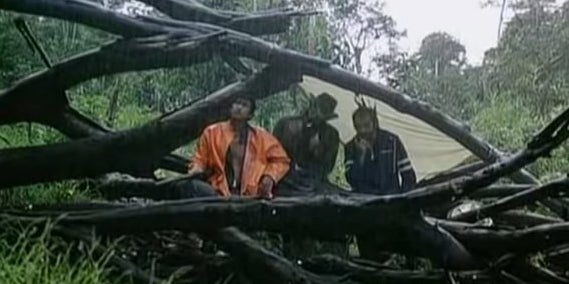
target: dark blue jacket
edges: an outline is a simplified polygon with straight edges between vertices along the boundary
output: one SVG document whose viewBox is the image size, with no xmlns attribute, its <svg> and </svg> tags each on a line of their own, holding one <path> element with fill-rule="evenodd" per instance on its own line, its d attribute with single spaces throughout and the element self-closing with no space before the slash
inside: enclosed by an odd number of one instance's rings
<svg viewBox="0 0 569 284">
<path fill-rule="evenodd" d="M 406 151 L 398 136 L 388 131 L 382 130 L 378 130 L 378 134 L 373 144 L 373 151 L 363 154 L 356 144 L 356 138 L 352 139 L 345 147 L 345 156 L 346 178 L 354 192 L 381 195 L 399 193 L 413 189 L 416 182 L 416 176 Z"/>
</svg>

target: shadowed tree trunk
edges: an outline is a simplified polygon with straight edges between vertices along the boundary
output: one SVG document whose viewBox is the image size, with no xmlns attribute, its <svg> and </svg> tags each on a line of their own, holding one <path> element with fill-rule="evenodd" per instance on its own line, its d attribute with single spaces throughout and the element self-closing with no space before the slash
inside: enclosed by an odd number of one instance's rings
<svg viewBox="0 0 569 284">
<path fill-rule="evenodd" d="M 162 199 L 165 191 L 187 189 L 189 180 L 185 177 L 161 180 L 136 178 L 159 167 L 185 173 L 188 160 L 169 153 L 199 136 L 206 125 L 226 118 L 225 109 L 235 97 L 246 94 L 260 100 L 301 81 L 303 76 L 313 76 L 354 92 L 381 100 L 400 112 L 415 116 L 455 139 L 479 158 L 480 162 L 451 170 L 420 184 L 414 191 L 388 196 L 374 196 L 346 193 L 267 200 L 252 198 L 214 198 L 160 202 L 148 201 L 133 204 L 101 202 L 34 206 L 32 210 L 1 209 L 3 219 L 38 225 L 57 217 L 59 228 L 54 232 L 76 240 L 86 240 L 85 230 L 94 229 L 95 234 L 111 239 L 117 236 L 145 237 L 159 242 L 161 253 L 166 254 L 179 250 L 189 238 L 178 240 L 161 236 L 168 233 L 194 234 L 218 244 L 229 256 L 219 252 L 196 252 L 198 262 L 175 268 L 158 265 L 165 271 L 185 270 L 206 284 L 221 279 L 227 283 L 239 278 L 239 283 L 442 283 L 569 283 L 557 269 L 567 257 L 569 224 L 561 219 L 520 210 L 539 201 L 562 213 L 564 200 L 551 200 L 565 194 L 568 184 L 567 178 L 543 185 L 522 169 L 550 153 L 569 137 L 569 110 L 565 111 L 534 137 L 516 154 L 506 158 L 500 151 L 473 135 L 460 123 L 422 102 L 338 67 L 325 60 L 282 47 L 256 36 L 285 32 L 295 17 L 311 15 L 312 11 L 284 9 L 246 13 L 215 10 L 193 0 L 141 0 L 166 15 L 161 18 L 142 16 L 132 17 L 109 10 L 93 2 L 80 0 L 0 0 L 2 10 L 56 18 L 85 25 L 116 35 L 116 39 L 100 47 L 60 61 L 49 68 L 26 77 L 0 93 L 0 126 L 21 122 L 34 122 L 53 127 L 73 140 L 58 144 L 0 149 L 0 189 L 36 183 L 106 176 L 101 182 L 105 196 L 114 198 L 131 197 Z M 70 107 L 65 90 L 96 77 L 133 71 L 190 66 L 210 61 L 216 56 L 247 77 L 228 85 L 199 100 L 155 119 L 140 127 L 119 131 L 107 129 Z M 266 248 L 247 234 L 267 232 L 335 241 L 349 235 L 369 235 L 377 242 L 378 250 L 429 259 L 435 266 L 431 271 L 416 271 L 330 256 L 316 257 L 295 263 Z M 115 256 L 110 262 L 145 282 L 157 282 L 154 276 L 130 261 Z M 468 198 L 491 200 L 481 207 L 447 217 L 447 206 Z M 538 252 L 555 264 L 550 267 L 538 267 L 527 261 Z M 264 65 L 261 70 L 249 70 L 239 59 L 248 58 Z M 494 185 L 500 178 L 510 176 L 522 185 Z M 485 218 L 492 218 L 496 226 L 473 223 Z M 107 175 L 115 172 L 133 174 L 135 178 L 127 178 Z M 437 218 L 428 215 L 434 208 L 443 211 Z"/>
</svg>

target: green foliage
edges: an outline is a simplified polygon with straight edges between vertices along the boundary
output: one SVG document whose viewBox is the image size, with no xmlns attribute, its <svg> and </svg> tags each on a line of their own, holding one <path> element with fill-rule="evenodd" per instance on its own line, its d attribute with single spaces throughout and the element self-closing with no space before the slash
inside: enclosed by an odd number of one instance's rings
<svg viewBox="0 0 569 284">
<path fill-rule="evenodd" d="M 247 0 L 231 1 L 209 0 L 204 4 L 228 10 L 247 11 L 277 8 L 290 4 L 303 8 L 326 8 L 326 13 L 317 16 L 296 19 L 287 33 L 264 37 L 285 47 L 326 58 L 350 70 L 369 75 L 373 73 L 363 63 L 364 54 L 373 59 L 371 67 L 387 79 L 390 85 L 431 104 L 454 117 L 470 123 L 476 133 L 502 150 L 513 152 L 523 147 L 531 135 L 569 103 L 569 54 L 569 22 L 566 15 L 569 7 L 553 8 L 551 0 L 531 0 L 509 1 L 516 15 L 507 25 L 497 47 L 488 51 L 482 66 L 469 66 L 466 62 L 465 47 L 457 40 L 445 33 L 434 33 L 426 37 L 418 53 L 409 56 L 397 50 L 397 40 L 406 33 L 397 29 L 394 20 L 384 12 L 382 1 L 307 0 Z M 118 130 L 139 126 L 163 113 L 179 108 L 239 78 L 219 57 L 210 62 L 185 68 L 127 73 L 99 78 L 79 85 L 68 91 L 70 102 L 81 112 L 100 123 Z M 39 237 L 24 229 L 15 245 L 7 242 L 7 237 L 0 242 L 0 279 L 8 279 L 7 283 L 109 283 L 104 267 L 105 259 L 98 260 L 91 257 L 86 261 L 71 263 L 69 252 L 58 242 L 43 234 Z M 82 26 L 45 18 L 23 16 L 53 62 L 96 47 L 114 37 L 105 33 Z M 45 68 L 37 55 L 32 53 L 12 23 L 18 15 L 0 12 L 0 88 L 4 88 L 31 73 Z M 0 206 L 18 206 L 42 203 L 71 202 L 96 198 L 79 180 L 16 188 L 0 192 Z M 280 118 L 298 113 L 307 106 L 307 97 L 294 88 L 260 102 L 254 123 L 271 131 Z M 33 146 L 67 141 L 58 132 L 44 126 L 21 123 L 9 126 L 0 126 L 0 148 Z M 551 159 L 541 160 L 529 168 L 544 181 L 569 171 L 569 145 L 556 151 Z M 335 168 L 330 177 L 331 181 L 347 187 L 344 175 L 343 154 L 341 146 Z M 194 142 L 189 142 L 174 152 L 190 158 Z M 250 68 L 259 68 L 259 64 L 246 61 Z M 499 5 L 503 1 L 490 1 Z"/>
<path fill-rule="evenodd" d="M 532 135 L 543 124 L 531 112 L 528 108 L 512 99 L 500 98 L 494 101 L 491 106 L 482 110 L 473 118 L 472 123 L 475 130 L 483 137 L 492 144 L 502 150 L 511 152 L 516 151 L 523 147 Z"/>
<path fill-rule="evenodd" d="M 2 283 L 25 284 L 38 284 L 42 283 L 61 284 L 120 283 L 116 280 L 112 281 L 106 268 L 111 251 L 102 256 L 96 256 L 92 251 L 87 251 L 85 256 L 82 256 L 81 261 L 76 261 L 77 256 L 73 257 L 68 243 L 50 235 L 50 226 L 42 228 L 28 226 L 24 226 L 5 222 L 2 226 L 2 230 L 0 234 L 0 277 Z"/>
<path fill-rule="evenodd" d="M 76 182 L 68 181 L 66 182 L 50 183 L 19 187 L 12 188 L 8 190 L 4 190 L 0 191 L 0 206 L 4 207 L 15 206 L 22 206 L 31 207 L 35 204 L 46 204 L 69 203 L 92 200 L 95 196 L 94 194 L 87 189 L 81 188 Z"/>
<path fill-rule="evenodd" d="M 477 133 L 486 140 L 498 148 L 507 152 L 513 153 L 524 147 L 531 137 L 545 125 L 548 121 L 540 118 L 532 112 L 530 108 L 524 105 L 518 100 L 503 97 L 495 100 L 491 106 L 480 111 L 476 117 L 472 120 L 473 126 Z M 569 170 L 569 145 L 565 145 L 554 152 L 550 159 L 542 159 L 529 167 L 530 171 L 538 177 L 545 181 L 560 177 Z"/>
</svg>

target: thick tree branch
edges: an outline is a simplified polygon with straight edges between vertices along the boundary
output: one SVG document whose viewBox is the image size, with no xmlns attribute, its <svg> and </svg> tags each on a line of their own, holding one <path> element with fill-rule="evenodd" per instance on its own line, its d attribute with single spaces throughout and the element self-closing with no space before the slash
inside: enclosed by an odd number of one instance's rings
<svg viewBox="0 0 569 284">
<path fill-rule="evenodd" d="M 233 227 L 220 230 L 214 237 L 232 256 L 236 258 L 240 268 L 250 279 L 255 280 L 255 283 L 280 283 L 284 284 L 293 283 L 303 284 L 308 283 L 320 284 L 337 282 L 331 277 L 323 277 L 306 271 L 300 267 L 294 265 L 289 261 L 264 248 L 254 240 Z"/>
<path fill-rule="evenodd" d="M 560 146 L 569 136 L 569 107 L 530 140 L 525 149 L 510 157 L 500 162 L 495 163 L 480 170 L 471 175 L 453 179 L 447 182 L 413 190 L 404 194 L 405 197 L 411 199 L 422 200 L 422 204 L 429 204 L 433 205 L 439 202 L 447 202 L 457 197 L 468 195 L 477 189 L 485 187 L 495 182 L 501 177 L 513 173 L 528 164 L 532 163 L 539 158 L 549 156 L 552 150 Z M 370 201 L 370 203 L 381 203 L 385 201 L 378 197 L 377 201 Z"/>
<path fill-rule="evenodd" d="M 439 174 L 431 178 L 420 181 L 417 186 L 421 187 L 430 185 L 444 182 L 452 179 L 458 177 L 472 173 L 479 170 L 484 167 L 488 166 L 488 162 L 482 161 L 478 161 L 473 163 L 453 168 L 445 172 Z"/>
<path fill-rule="evenodd" d="M 229 54 L 248 57 L 271 64 L 297 65 L 303 73 L 322 79 L 353 91 L 377 98 L 398 110 L 421 119 L 458 141 L 485 161 L 493 162 L 501 158 L 502 154 L 493 147 L 474 136 L 464 127 L 459 123 L 422 102 L 414 100 L 403 94 L 387 87 L 371 82 L 366 79 L 351 72 L 332 66 L 315 57 L 308 56 L 279 47 L 241 33 L 228 31 L 228 37 L 225 38 L 223 51 Z M 40 13 L 37 9 L 29 7 L 29 3 L 43 4 L 50 1 L 30 0 L 25 1 L 28 5 L 19 5 L 15 0 L 4 0 L 2 7 L 13 10 L 17 7 L 21 12 Z M 185 22 L 176 23 L 180 28 L 185 27 L 187 31 L 191 30 L 203 33 L 208 33 L 219 31 L 219 27 L 210 25 Z M 52 16 L 68 20 L 77 21 L 82 20 L 70 16 L 69 13 L 74 6 L 70 5 L 64 12 L 53 14 Z M 516 180 L 526 183 L 537 183 L 537 180 L 526 173 L 515 175 Z M 164 20 L 154 19 L 152 24 L 163 27 Z M 107 27 L 102 27 L 96 23 L 85 23 L 97 27 L 112 30 Z"/>
<path fill-rule="evenodd" d="M 56 129 L 71 139 L 76 139 L 85 138 L 91 136 L 104 135 L 113 132 L 113 130 L 103 126 L 83 115 L 73 108 L 69 106 L 58 113 L 50 115 L 45 122 L 48 125 Z M 159 165 L 161 168 L 180 173 L 185 173 L 189 162 L 187 159 L 174 154 L 169 154 L 162 158 Z M 155 169 L 149 169 L 144 165 L 140 165 L 141 168 L 132 173 L 139 177 L 141 173 L 151 172 Z"/>
<path fill-rule="evenodd" d="M 113 254 L 109 258 L 109 262 L 113 265 L 123 271 L 123 275 L 127 275 L 132 277 L 136 279 L 141 282 L 152 284 L 156 284 L 163 283 L 164 279 L 160 279 L 148 274 L 144 271 L 135 265 L 131 262 L 118 256 Z M 87 244 L 95 242 L 89 235 L 75 229 L 57 226 L 53 229 L 56 234 L 58 234 L 63 237 L 84 242 Z M 96 244 L 92 249 L 100 256 L 104 256 L 107 252 L 107 248 L 106 248 L 100 244 Z"/>
<path fill-rule="evenodd" d="M 18 12 L 62 19 L 96 28 L 126 37 L 142 37 L 154 35 L 166 32 L 161 26 L 146 24 L 135 19 L 115 12 L 95 3 L 83 0 L 0 0 L 0 9 Z"/>
<path fill-rule="evenodd" d="M 501 198 L 516 194 L 521 192 L 532 188 L 537 187 L 537 185 L 531 184 L 495 184 L 490 186 L 476 190 L 471 194 L 469 194 L 469 197 L 474 199 L 493 198 Z"/>
<path fill-rule="evenodd" d="M 526 190 L 504 198 L 490 204 L 485 205 L 478 209 L 462 213 L 451 218 L 452 220 L 461 221 L 474 221 L 494 216 L 495 214 L 529 204 L 537 201 L 543 198 L 550 197 L 557 197 L 560 195 L 565 194 L 568 189 L 569 191 L 569 179 L 563 179 L 558 181 L 553 182 L 534 188 Z"/>
<path fill-rule="evenodd" d="M 562 223 L 563 219 L 553 217 L 527 211 L 515 210 L 501 213 L 492 218 L 492 219 L 497 226 L 507 227 L 524 228 L 532 227 L 547 224 Z"/>
<path fill-rule="evenodd" d="M 68 59 L 55 65 L 51 68 L 24 79 L 0 94 L 0 124 L 11 123 L 21 121 L 45 121 L 47 116 L 53 113 L 61 112 L 68 106 L 66 101 L 61 102 L 55 98 L 65 98 L 64 95 L 53 96 L 52 94 L 60 94 L 65 90 L 81 82 L 106 74 L 113 74 L 127 71 L 144 70 L 155 68 L 186 66 L 210 60 L 214 54 L 216 45 L 212 43 L 222 34 L 214 33 L 204 36 L 179 38 L 167 36 L 159 36 L 148 38 L 140 38 L 117 41 Z"/>
<path fill-rule="evenodd" d="M 188 107 L 137 128 L 70 142 L 51 145 L 0 150 L 0 171 L 4 176 L 0 181 L 0 189 L 16 185 L 76 178 L 92 177 L 106 173 L 135 169 L 137 165 L 146 164 L 153 166 L 164 156 L 176 148 L 198 137 L 204 127 L 215 121 L 225 118 L 227 105 L 235 96 L 248 95 L 259 99 L 287 88 L 290 84 L 299 79 L 297 74 L 287 69 L 269 68 L 247 80 L 229 85 L 206 98 Z M 148 141 L 153 141 L 153 147 L 148 147 Z M 20 175 L 25 172 L 29 174 Z"/>
<path fill-rule="evenodd" d="M 312 198 L 278 198 L 270 202 L 246 198 L 232 198 L 230 202 L 217 198 L 209 198 L 181 201 L 174 201 L 147 205 L 143 207 L 132 207 L 102 210 L 98 212 L 88 211 L 67 211 L 59 220 L 62 224 L 94 226 L 101 233 L 118 234 L 144 232 L 160 230 L 178 230 L 198 232 L 213 232 L 226 227 L 235 226 L 248 230 L 257 230 L 279 232 L 285 232 L 289 234 L 328 239 L 349 234 L 369 234 L 373 232 L 383 232 L 378 235 L 378 241 L 385 250 L 427 257 L 444 267 L 452 267 L 457 269 L 478 267 L 477 262 L 473 258 L 454 238 L 441 228 L 427 223 L 417 215 L 409 214 L 407 206 L 401 202 L 379 206 L 364 206 L 365 201 L 371 197 L 356 197 L 344 198 L 336 196 L 319 196 Z M 16 217 L 16 211 L 8 211 L 6 216 Z M 51 211 L 50 216 L 56 216 L 63 212 Z M 384 216 L 372 220 L 367 216 Z M 31 218 L 29 214 L 23 214 L 22 218 Z M 44 216 L 49 216 L 47 211 L 43 210 Z"/>
<path fill-rule="evenodd" d="M 383 283 L 387 284 L 414 283 L 422 284 L 434 283 L 432 284 L 446 283 L 447 276 L 447 272 L 442 270 L 418 271 L 412 271 L 386 267 L 382 267 L 378 264 L 373 266 L 369 265 L 358 264 L 332 255 L 322 255 L 309 258 L 303 262 L 302 266 L 313 273 L 343 276 L 343 279 L 354 281 L 358 283 Z M 488 283 L 491 279 L 489 273 L 480 271 L 462 271 L 460 272 L 450 272 L 455 279 L 459 280 L 459 283 Z"/>
<path fill-rule="evenodd" d="M 569 222 L 543 225 L 520 230 L 510 230 L 486 228 L 470 227 L 463 225 L 459 225 L 442 222 L 440 225 L 446 229 L 471 251 L 478 255 L 484 255 L 495 256 L 502 255 L 507 253 L 526 254 L 535 252 L 555 246 L 569 243 Z"/>
<path fill-rule="evenodd" d="M 263 11 L 252 14 L 239 13 L 214 10 L 194 0 L 185 1 L 177 0 L 140 0 L 143 2 L 158 9 L 160 11 L 176 20 L 201 22 L 213 24 L 243 32 L 253 35 L 259 35 L 281 33 L 286 31 L 290 25 L 292 18 L 314 14 L 314 12 L 290 11 L 277 10 L 275 11 Z"/>
</svg>

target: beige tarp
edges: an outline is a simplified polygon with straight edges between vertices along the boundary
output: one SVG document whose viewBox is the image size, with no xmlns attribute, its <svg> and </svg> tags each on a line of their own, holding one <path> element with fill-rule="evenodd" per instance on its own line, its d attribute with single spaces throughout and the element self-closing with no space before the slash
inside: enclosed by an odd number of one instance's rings
<svg viewBox="0 0 569 284">
<path fill-rule="evenodd" d="M 376 106 L 381 127 L 399 136 L 407 150 L 419 180 L 449 169 L 459 164 L 473 154 L 453 139 L 419 119 L 397 111 L 388 105 L 376 99 L 364 97 L 369 106 Z M 339 131 L 342 142 L 346 144 L 355 134 L 351 119 L 351 115 L 356 108 L 355 93 L 310 76 L 304 76 L 300 87 L 307 93 L 315 95 L 326 92 L 335 97 L 338 102 L 337 113 L 339 117 L 331 122 Z"/>
</svg>

